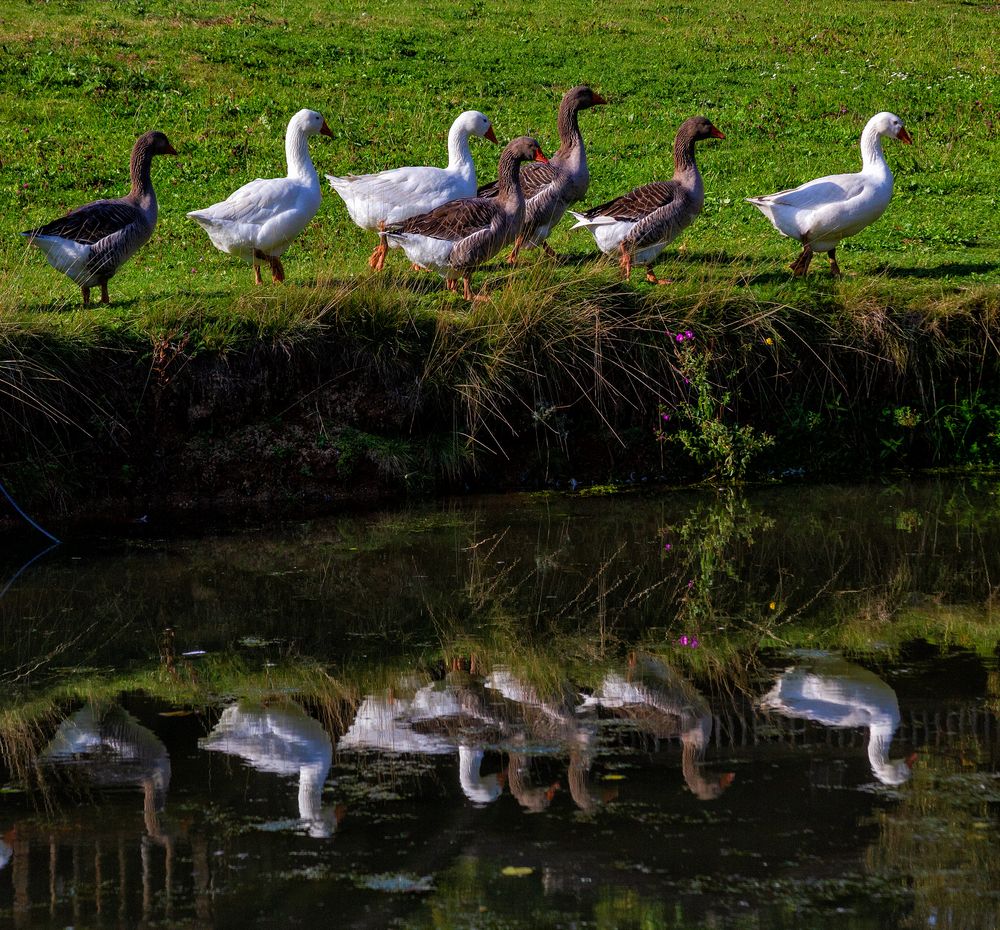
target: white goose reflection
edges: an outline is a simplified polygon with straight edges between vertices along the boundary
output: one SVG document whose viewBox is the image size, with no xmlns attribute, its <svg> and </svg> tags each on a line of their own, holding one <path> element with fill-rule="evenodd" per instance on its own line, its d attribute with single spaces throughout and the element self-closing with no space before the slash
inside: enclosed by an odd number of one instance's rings
<svg viewBox="0 0 1000 930">
<path fill-rule="evenodd" d="M 889 751 L 894 734 L 900 723 L 898 702 L 894 690 L 874 673 L 839 656 L 827 654 L 810 655 L 802 664 L 789 667 L 777 680 L 772 688 L 760 701 L 761 708 L 788 717 L 810 720 L 829 727 L 842 728 L 863 728 L 868 730 L 868 756 L 873 774 L 881 783 L 891 786 L 901 785 L 911 777 L 916 754 L 890 762 Z"/>
<path fill-rule="evenodd" d="M 391 753 L 441 755 L 459 753 L 459 782 L 464 795 L 475 805 L 487 805 L 499 798 L 506 782 L 505 773 L 481 775 L 481 767 L 485 754 L 486 734 L 497 733 L 500 723 L 485 701 L 482 688 L 469 674 L 453 669 L 442 682 L 411 678 L 383 694 L 367 696 L 362 703 L 351 726 L 338 743 L 338 751 L 378 750 Z"/>
<path fill-rule="evenodd" d="M 689 790 L 702 801 L 718 798 L 735 780 L 734 773 L 706 776 L 701 766 L 713 727 L 712 713 L 707 701 L 690 682 L 659 659 L 648 655 L 631 656 L 626 676 L 613 672 L 606 675 L 599 689 L 584 700 L 584 707 L 602 707 L 627 718 L 639 729 L 657 738 L 678 738 L 682 747 L 682 774 Z"/>
<path fill-rule="evenodd" d="M 240 757 L 255 770 L 289 777 L 298 776 L 298 801 L 299 821 L 312 837 L 330 837 L 343 817 L 344 807 L 339 805 L 332 809 L 323 809 L 322 792 L 332 761 L 332 743 L 324 728 L 298 705 L 291 703 L 267 706 L 240 703 L 226 708 L 210 734 L 198 742 L 201 748 Z"/>
<path fill-rule="evenodd" d="M 145 824 L 150 837 L 160 836 L 159 814 L 164 807 L 171 776 L 170 758 L 164 745 L 154 734 L 118 705 L 111 705 L 101 708 L 89 702 L 62 722 L 51 740 L 38 759 L 39 764 L 77 773 L 97 787 L 139 787 L 143 790 Z"/>
</svg>

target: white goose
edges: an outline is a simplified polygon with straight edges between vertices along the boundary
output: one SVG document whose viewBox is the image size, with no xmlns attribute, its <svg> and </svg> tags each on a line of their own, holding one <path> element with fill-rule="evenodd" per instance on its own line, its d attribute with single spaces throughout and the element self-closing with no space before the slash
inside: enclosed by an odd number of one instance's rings
<svg viewBox="0 0 1000 930">
<path fill-rule="evenodd" d="M 476 172 L 469 146 L 469 135 L 476 135 L 498 143 L 490 121 L 482 112 L 470 110 L 459 115 L 452 124 L 448 137 L 449 164 L 445 169 L 432 166 L 409 166 L 366 175 L 326 176 L 332 187 L 342 197 L 353 222 L 363 229 L 374 231 L 424 213 L 452 200 L 476 196 Z M 396 244 L 381 238 L 378 246 L 369 258 L 369 265 L 377 271 L 382 269 L 388 249 Z"/>
<path fill-rule="evenodd" d="M 879 218 L 889 204 L 893 189 L 893 177 L 882 151 L 881 137 L 889 136 L 911 145 L 912 139 L 898 116 L 882 111 L 871 118 L 862 132 L 860 143 L 863 165 L 859 173 L 827 176 L 810 181 L 796 188 L 765 196 L 748 198 L 770 221 L 781 234 L 802 242 L 803 250 L 791 267 L 796 276 L 806 275 L 814 252 L 825 252 L 829 254 L 831 275 L 837 276 L 841 273 L 834 252 L 840 241 L 854 235 Z"/>
<path fill-rule="evenodd" d="M 253 265 L 256 283 L 261 284 L 260 263 L 269 263 L 273 280 L 280 283 L 285 277 L 280 257 L 317 212 L 321 201 L 319 178 L 308 151 L 308 138 L 316 134 L 333 135 L 323 118 L 317 111 L 302 109 L 292 117 L 287 127 L 285 144 L 288 169 L 288 177 L 255 180 L 241 187 L 222 202 L 186 215 L 204 228 L 215 247 Z"/>
</svg>

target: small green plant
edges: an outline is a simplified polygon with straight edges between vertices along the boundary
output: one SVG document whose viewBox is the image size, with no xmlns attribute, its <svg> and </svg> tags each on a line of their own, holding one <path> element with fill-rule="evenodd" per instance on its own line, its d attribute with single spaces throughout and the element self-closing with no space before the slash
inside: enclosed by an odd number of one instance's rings
<svg viewBox="0 0 1000 930">
<path fill-rule="evenodd" d="M 688 399 L 673 408 L 677 420 L 686 425 L 670 434 L 664 428 L 672 416 L 665 408 L 661 408 L 657 439 L 678 442 L 697 464 L 708 471 L 709 476 L 729 482 L 744 480 L 753 458 L 772 445 L 773 437 L 747 424 L 735 425 L 726 417 L 730 409 L 731 391 L 711 381 L 710 373 L 712 354 L 710 349 L 700 350 L 695 348 L 693 332 L 687 330 L 674 336 L 677 343 L 678 367 L 688 392 Z M 738 372 L 730 372 L 731 378 Z"/>
</svg>

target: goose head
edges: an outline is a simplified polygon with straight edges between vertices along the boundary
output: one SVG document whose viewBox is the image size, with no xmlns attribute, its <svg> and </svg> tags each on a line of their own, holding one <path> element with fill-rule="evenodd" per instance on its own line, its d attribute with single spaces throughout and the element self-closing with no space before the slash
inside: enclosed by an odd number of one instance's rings
<svg viewBox="0 0 1000 930">
<path fill-rule="evenodd" d="M 176 156 L 179 154 L 169 141 L 167 137 L 164 133 L 157 131 L 151 131 L 146 133 L 137 140 L 137 148 L 140 142 L 144 148 L 148 148 L 151 155 L 171 155 Z"/>
<path fill-rule="evenodd" d="M 290 133 L 294 130 L 304 136 L 310 136 L 318 134 L 333 136 L 332 132 L 321 114 L 316 111 L 308 109 L 302 109 L 293 116 L 289 123 L 288 129 Z"/>
<path fill-rule="evenodd" d="M 470 110 L 462 113 L 455 121 L 455 126 L 471 135 L 475 135 L 487 139 L 495 144 L 499 144 L 490 120 L 480 111 Z"/>
<path fill-rule="evenodd" d="M 879 136 L 888 136 L 897 139 L 905 144 L 912 144 L 912 139 L 905 127 L 902 120 L 897 116 L 889 112 L 879 112 L 869 121 L 868 126 L 874 129 Z"/>
<path fill-rule="evenodd" d="M 678 131 L 678 137 L 686 137 L 693 141 L 702 141 L 710 138 L 725 139 L 725 135 L 719 130 L 705 116 L 695 116 L 688 119 L 683 123 Z"/>
<path fill-rule="evenodd" d="M 576 110 L 587 109 L 599 105 L 606 104 L 607 100 L 587 85 L 580 85 L 573 88 L 566 93 L 564 100 L 572 110 Z"/>
<path fill-rule="evenodd" d="M 523 136 L 513 139 L 505 148 L 503 154 L 511 156 L 517 162 L 535 161 L 547 164 L 549 160 L 543 153 L 539 143 L 533 137 Z"/>
</svg>

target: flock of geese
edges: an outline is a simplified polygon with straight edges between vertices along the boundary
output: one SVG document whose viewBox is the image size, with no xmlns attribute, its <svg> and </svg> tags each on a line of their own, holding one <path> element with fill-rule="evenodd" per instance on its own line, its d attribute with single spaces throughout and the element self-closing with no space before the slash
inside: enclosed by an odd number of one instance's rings
<svg viewBox="0 0 1000 930">
<path fill-rule="evenodd" d="M 409 166 L 367 175 L 326 176 L 356 224 L 379 235 L 369 266 L 381 271 L 390 248 L 401 248 L 415 268 L 436 271 L 453 291 L 461 278 L 465 299 L 472 300 L 472 272 L 513 243 L 509 261 L 515 264 L 521 251 L 539 246 L 552 256 L 547 237 L 567 211 L 592 235 L 601 252 L 617 255 L 623 276 L 628 279 L 634 263 L 644 265 L 649 283 L 666 284 L 652 271 L 659 254 L 702 212 L 705 188 L 695 160 L 695 142 L 726 137 L 706 118 L 698 115 L 681 123 L 674 142 L 674 174 L 670 181 L 654 181 L 581 213 L 568 209 L 585 198 L 590 183 L 586 151 L 578 120 L 580 111 L 608 102 L 586 85 L 573 88 L 564 95 L 558 114 L 559 149 L 548 159 L 535 139 L 523 135 L 506 144 L 500 156 L 496 181 L 479 187 L 469 144 L 470 135 L 498 143 L 490 120 L 479 111 L 465 111 L 454 122 L 448 135 L 448 167 Z M 281 256 L 319 210 L 322 188 L 308 149 L 311 135 L 333 135 L 320 113 L 305 108 L 291 117 L 286 134 L 287 176 L 248 182 L 220 203 L 186 214 L 203 228 L 215 247 L 252 265 L 258 283 L 265 262 L 275 283 L 285 280 Z M 164 134 L 153 130 L 137 139 L 130 160 L 131 189 L 123 198 L 94 201 L 23 235 L 81 288 L 84 306 L 89 305 L 91 288 L 100 287 L 101 303 L 108 303 L 108 280 L 152 235 L 159 212 L 149 170 L 154 156 L 178 154 Z M 882 136 L 912 142 L 900 118 L 884 111 L 870 118 L 861 136 L 861 172 L 827 176 L 775 194 L 749 198 L 781 234 L 801 242 L 802 250 L 791 270 L 804 276 L 815 252 L 827 252 L 832 274 L 837 275 L 836 246 L 877 219 L 889 203 L 894 181 L 881 147 Z"/>
</svg>

